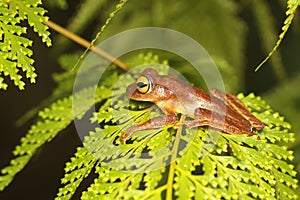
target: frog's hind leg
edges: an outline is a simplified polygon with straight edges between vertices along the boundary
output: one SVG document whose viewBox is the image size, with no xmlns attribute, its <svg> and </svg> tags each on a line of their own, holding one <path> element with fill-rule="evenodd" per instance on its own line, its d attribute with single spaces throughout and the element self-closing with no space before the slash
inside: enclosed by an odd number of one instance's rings
<svg viewBox="0 0 300 200">
<path fill-rule="evenodd" d="M 211 89 L 210 92 L 213 96 L 223 101 L 224 102 L 234 110 L 237 112 L 250 122 L 251 126 L 256 129 L 259 130 L 263 128 L 264 128 L 265 125 L 252 114 L 246 107 L 241 100 L 240 100 L 235 96 L 229 93 L 226 94 L 216 89 Z"/>
<path fill-rule="evenodd" d="M 205 126 L 207 126 L 220 131 L 230 134 L 246 134 L 249 136 L 255 135 L 254 134 L 251 130 L 251 125 L 249 121 L 245 120 L 239 120 L 225 116 L 219 113 L 210 111 L 210 110 L 202 108 L 198 108 L 195 112 L 195 119 L 190 121 L 185 121 L 184 123 L 190 128 Z"/>
</svg>

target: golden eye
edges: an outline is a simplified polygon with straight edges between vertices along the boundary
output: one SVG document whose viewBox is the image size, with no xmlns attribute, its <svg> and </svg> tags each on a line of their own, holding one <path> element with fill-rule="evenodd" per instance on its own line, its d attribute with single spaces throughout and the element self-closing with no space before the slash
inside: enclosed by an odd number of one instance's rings
<svg viewBox="0 0 300 200">
<path fill-rule="evenodd" d="M 136 83 L 137 89 L 139 92 L 144 94 L 150 92 L 151 92 L 153 85 L 153 79 L 152 81 L 151 77 L 144 75 L 146 76 L 141 76 L 137 79 Z"/>
</svg>

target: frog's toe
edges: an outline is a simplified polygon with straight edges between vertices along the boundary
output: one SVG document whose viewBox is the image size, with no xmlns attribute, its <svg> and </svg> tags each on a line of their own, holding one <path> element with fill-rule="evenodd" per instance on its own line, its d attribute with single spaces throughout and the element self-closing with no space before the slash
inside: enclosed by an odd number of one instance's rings
<svg viewBox="0 0 300 200">
<path fill-rule="evenodd" d="M 121 144 L 126 144 L 126 140 L 131 136 L 125 132 L 121 135 L 120 142 L 121 140 Z"/>
<path fill-rule="evenodd" d="M 174 124 L 173 127 L 175 129 L 177 129 L 184 125 L 184 123 L 182 122 L 178 122 Z"/>
</svg>

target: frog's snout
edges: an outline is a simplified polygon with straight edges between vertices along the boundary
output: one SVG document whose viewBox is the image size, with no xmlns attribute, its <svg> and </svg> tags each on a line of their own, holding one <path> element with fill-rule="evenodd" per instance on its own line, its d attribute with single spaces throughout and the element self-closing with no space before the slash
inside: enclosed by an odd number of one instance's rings
<svg viewBox="0 0 300 200">
<path fill-rule="evenodd" d="M 129 98 L 133 98 L 132 97 L 137 90 L 136 89 L 136 83 L 132 83 L 134 84 L 129 85 L 126 90 L 126 94 Z"/>
</svg>

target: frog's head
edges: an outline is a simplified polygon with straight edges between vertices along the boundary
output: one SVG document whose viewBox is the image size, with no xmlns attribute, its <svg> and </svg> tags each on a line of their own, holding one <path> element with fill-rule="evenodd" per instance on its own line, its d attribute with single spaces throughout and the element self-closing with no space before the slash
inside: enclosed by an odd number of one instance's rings
<svg viewBox="0 0 300 200">
<path fill-rule="evenodd" d="M 143 72 L 138 78 L 135 83 L 132 84 L 127 87 L 126 94 L 129 98 L 135 100 L 140 101 L 144 101 L 157 102 L 170 97 L 170 96 L 173 92 L 168 89 L 164 85 L 160 84 L 160 77 L 161 77 L 156 70 L 151 68 L 146 68 Z"/>
</svg>

